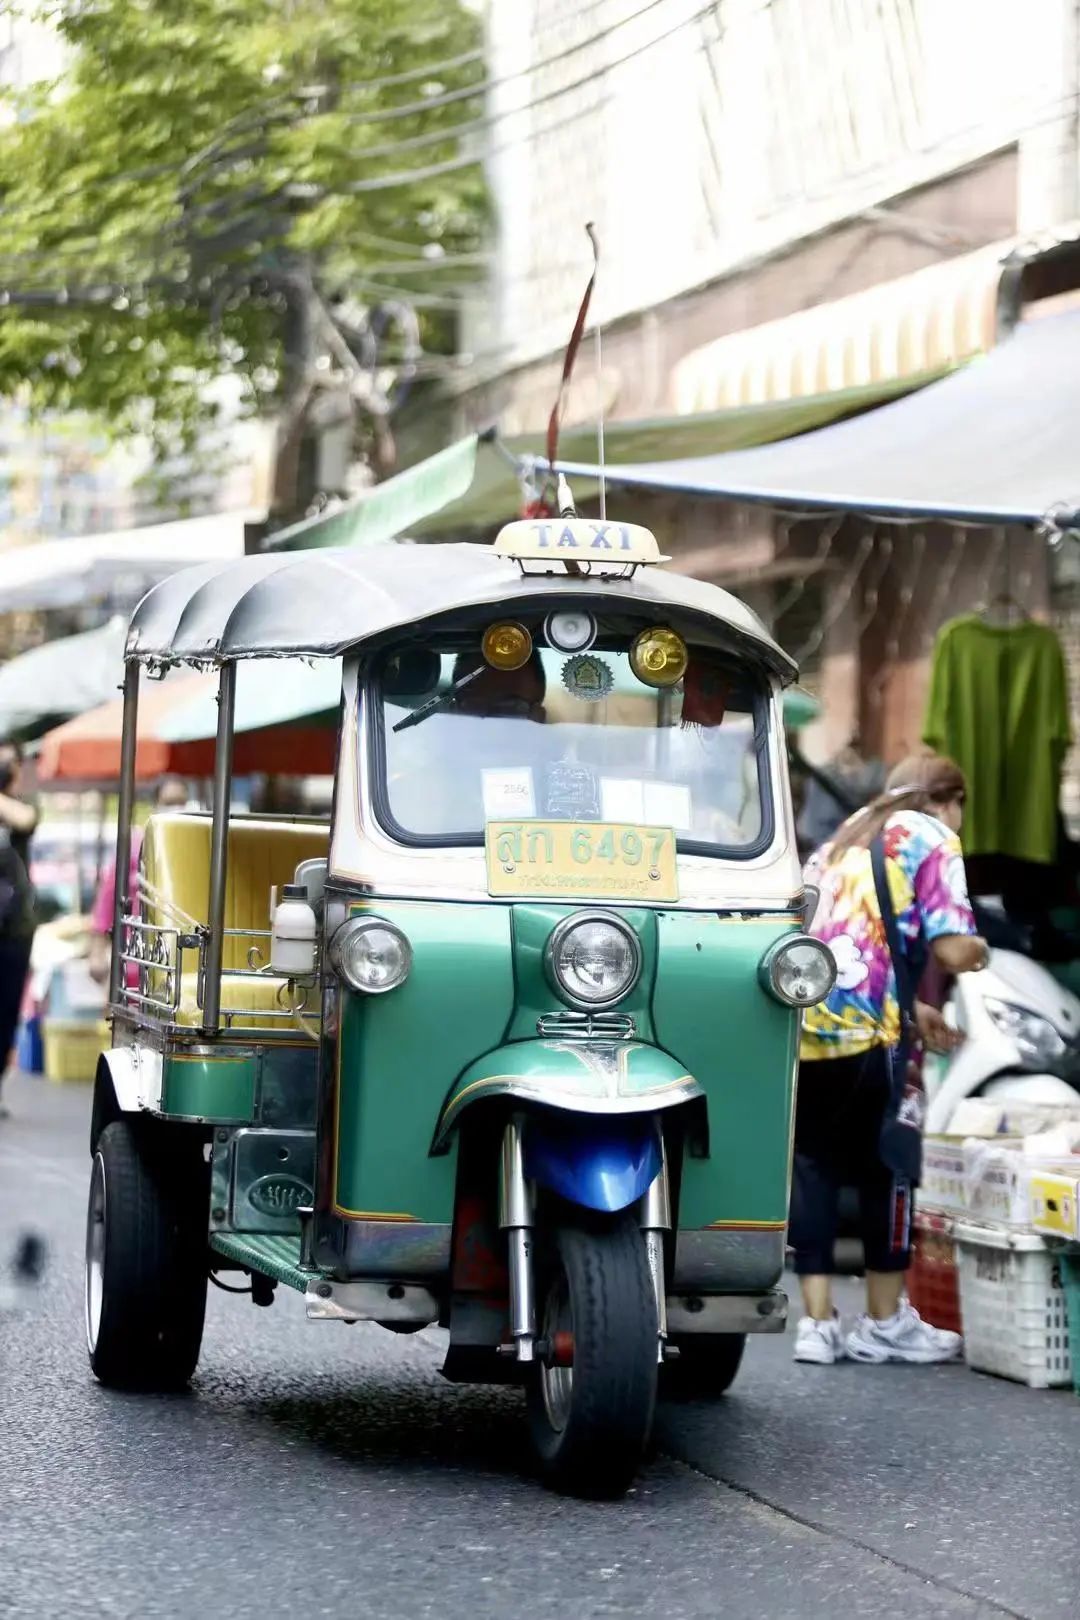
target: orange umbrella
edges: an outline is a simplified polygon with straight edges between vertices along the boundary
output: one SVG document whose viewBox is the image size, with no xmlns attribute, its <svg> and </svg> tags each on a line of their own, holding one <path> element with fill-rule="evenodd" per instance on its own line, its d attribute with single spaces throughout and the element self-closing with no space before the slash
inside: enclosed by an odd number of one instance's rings
<svg viewBox="0 0 1080 1620">
<path fill-rule="evenodd" d="M 142 682 L 139 701 L 135 779 L 146 784 L 168 774 L 190 777 L 209 777 L 214 773 L 215 737 L 181 741 L 166 740 L 159 732 L 167 716 L 216 690 L 216 675 L 177 673 L 160 683 Z M 37 761 L 38 782 L 60 785 L 112 783 L 119 779 L 123 712 L 123 703 L 119 698 L 55 728 L 43 737 Z M 332 774 L 335 760 L 335 729 L 300 721 L 235 734 L 234 769 L 239 776 L 256 772 L 271 775 Z"/>
</svg>

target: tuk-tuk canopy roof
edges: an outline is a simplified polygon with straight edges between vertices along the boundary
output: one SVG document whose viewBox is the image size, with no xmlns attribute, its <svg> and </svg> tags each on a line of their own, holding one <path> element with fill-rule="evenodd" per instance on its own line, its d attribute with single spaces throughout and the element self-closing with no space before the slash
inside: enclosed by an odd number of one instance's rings
<svg viewBox="0 0 1080 1620">
<path fill-rule="evenodd" d="M 337 657 L 376 637 L 463 610 L 490 608 L 505 612 L 546 610 L 570 599 L 602 606 L 607 603 L 663 617 L 672 614 L 726 628 L 733 642 L 789 682 L 796 668 L 748 607 L 723 589 L 661 568 L 644 566 L 627 579 L 523 575 L 517 563 L 495 555 L 490 547 L 467 544 L 432 545 L 387 544 L 370 547 L 256 555 L 225 565 L 204 565 L 186 569 L 159 583 L 142 601 L 131 619 L 124 656 L 154 665 L 199 664 L 281 656 Z"/>
</svg>

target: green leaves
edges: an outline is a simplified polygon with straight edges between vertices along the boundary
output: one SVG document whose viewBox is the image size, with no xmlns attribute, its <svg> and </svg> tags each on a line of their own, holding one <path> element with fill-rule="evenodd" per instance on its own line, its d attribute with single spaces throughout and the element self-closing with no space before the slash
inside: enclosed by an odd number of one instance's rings
<svg viewBox="0 0 1080 1620">
<path fill-rule="evenodd" d="M 480 22 L 456 0 L 183 0 L 68 0 L 55 8 L 72 54 L 69 71 L 56 86 L 37 86 L 20 101 L 20 120 L 0 134 L 0 392 L 27 382 L 37 404 L 99 411 L 121 426 L 145 418 L 148 403 L 163 436 L 198 417 L 200 384 L 227 369 L 240 373 L 251 409 L 264 406 L 280 363 L 281 303 L 259 276 L 306 254 L 321 290 L 363 299 L 370 283 L 435 296 L 424 319 L 426 341 L 448 340 L 444 293 L 477 273 L 433 270 L 432 250 L 460 258 L 479 248 L 487 212 L 482 176 L 463 130 L 483 116 Z M 398 176 L 385 190 L 362 188 Z"/>
</svg>

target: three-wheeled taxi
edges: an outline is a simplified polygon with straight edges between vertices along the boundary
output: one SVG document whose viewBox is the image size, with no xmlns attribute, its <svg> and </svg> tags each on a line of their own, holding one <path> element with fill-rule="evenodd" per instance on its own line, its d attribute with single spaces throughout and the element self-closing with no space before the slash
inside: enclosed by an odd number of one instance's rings
<svg viewBox="0 0 1080 1620">
<path fill-rule="evenodd" d="M 136 894 L 117 896 L 111 987 L 112 1044 L 96 1073 L 86 1263 L 86 1326 L 92 1371 L 110 1387 L 182 1387 L 198 1363 L 208 1277 L 229 1278 L 266 1306 L 280 1284 L 303 1294 L 310 1319 L 446 1329 L 446 1378 L 523 1384 L 533 1450 L 548 1481 L 579 1494 L 612 1495 L 629 1485 L 649 1436 L 660 1373 L 722 1391 L 736 1374 L 746 1335 L 784 1327 L 783 1265 L 799 1011 L 828 993 L 835 970 L 830 952 L 801 933 L 804 901 L 787 785 L 780 693 L 795 669 L 750 610 L 720 589 L 662 570 L 654 537 L 639 526 L 568 519 L 511 523 L 493 546 L 400 546 L 270 555 L 184 571 L 154 588 L 134 614 L 127 641 L 118 872 L 128 871 L 140 670 L 209 664 L 221 672 L 213 814 L 156 813 L 146 828 Z M 230 811 L 237 660 L 341 657 L 344 682 L 331 824 Z"/>
</svg>

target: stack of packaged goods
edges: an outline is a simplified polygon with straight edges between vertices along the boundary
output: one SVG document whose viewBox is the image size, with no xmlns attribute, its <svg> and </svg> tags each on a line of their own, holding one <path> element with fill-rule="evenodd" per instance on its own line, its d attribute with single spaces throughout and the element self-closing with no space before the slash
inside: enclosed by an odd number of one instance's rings
<svg viewBox="0 0 1080 1620">
<path fill-rule="evenodd" d="M 1038 1388 L 1067 1386 L 1074 1381 L 1068 1319 L 1074 1318 L 1074 1342 L 1080 1343 L 1080 1109 L 1012 1107 L 979 1102 L 954 1121 L 958 1134 L 926 1139 L 923 1184 L 909 1291 L 918 1310 L 936 1325 L 963 1331 L 967 1365 Z M 1068 1242 L 1076 1245 L 1077 1261 L 1068 1254 Z"/>
</svg>

